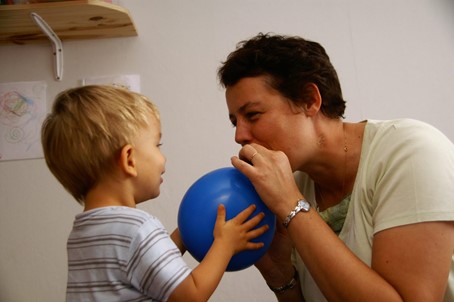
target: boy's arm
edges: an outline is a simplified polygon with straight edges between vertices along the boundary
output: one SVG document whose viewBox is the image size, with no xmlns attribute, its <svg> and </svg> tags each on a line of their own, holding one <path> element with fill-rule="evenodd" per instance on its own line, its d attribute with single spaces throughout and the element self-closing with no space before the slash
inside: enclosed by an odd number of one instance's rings
<svg viewBox="0 0 454 302">
<path fill-rule="evenodd" d="M 180 251 L 182 255 L 186 252 L 187 249 L 186 248 L 184 245 L 183 241 L 182 241 L 180 233 L 178 228 L 176 228 L 172 233 L 170 236 L 172 240 L 176 245 Z"/>
<path fill-rule="evenodd" d="M 254 212 L 256 206 L 252 205 L 229 221 L 225 221 L 225 208 L 221 205 L 218 209 L 217 218 L 214 231 L 214 240 L 213 244 L 202 261 L 192 272 L 174 291 L 170 296 L 168 302 L 181 301 L 207 301 L 213 293 L 220 282 L 229 262 L 233 255 L 240 251 L 256 249 L 263 247 L 263 243 L 256 243 L 249 241 L 261 235 L 268 230 L 267 224 L 257 229 L 253 229 L 263 218 L 265 214 L 261 213 L 246 221 L 249 216 Z"/>
</svg>

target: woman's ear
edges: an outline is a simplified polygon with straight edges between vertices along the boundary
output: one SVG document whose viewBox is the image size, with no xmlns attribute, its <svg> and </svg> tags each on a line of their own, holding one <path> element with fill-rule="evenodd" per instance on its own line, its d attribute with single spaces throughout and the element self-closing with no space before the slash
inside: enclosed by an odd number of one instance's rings
<svg viewBox="0 0 454 302">
<path fill-rule="evenodd" d="M 120 158 L 120 167 L 123 172 L 131 176 L 137 176 L 137 171 L 135 155 L 135 150 L 133 146 L 129 144 L 127 144 L 121 149 Z"/>
<path fill-rule="evenodd" d="M 322 104 L 322 98 L 319 90 L 317 85 L 313 83 L 309 83 L 304 86 L 305 91 L 305 95 L 306 99 L 304 105 L 304 110 L 307 116 L 313 116 L 319 112 Z"/>
</svg>

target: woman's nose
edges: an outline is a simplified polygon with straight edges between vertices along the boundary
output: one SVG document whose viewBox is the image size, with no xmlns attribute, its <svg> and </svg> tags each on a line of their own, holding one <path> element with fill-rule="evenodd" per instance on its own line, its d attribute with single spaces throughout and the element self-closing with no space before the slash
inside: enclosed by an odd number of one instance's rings
<svg viewBox="0 0 454 302">
<path fill-rule="evenodd" d="M 241 122 L 237 121 L 237 123 L 235 131 L 235 141 L 242 146 L 251 142 L 252 137 L 251 132 L 248 126 Z"/>
</svg>

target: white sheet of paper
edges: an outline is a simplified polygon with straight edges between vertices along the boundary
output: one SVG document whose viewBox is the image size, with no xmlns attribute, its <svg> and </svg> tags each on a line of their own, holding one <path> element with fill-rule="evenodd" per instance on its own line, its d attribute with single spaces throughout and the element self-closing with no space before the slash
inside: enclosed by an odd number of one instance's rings
<svg viewBox="0 0 454 302">
<path fill-rule="evenodd" d="M 118 75 L 108 76 L 92 77 L 84 78 L 82 81 L 83 85 L 111 85 L 125 88 L 131 91 L 135 92 L 140 93 L 140 75 L 131 74 L 129 75 Z"/>
</svg>

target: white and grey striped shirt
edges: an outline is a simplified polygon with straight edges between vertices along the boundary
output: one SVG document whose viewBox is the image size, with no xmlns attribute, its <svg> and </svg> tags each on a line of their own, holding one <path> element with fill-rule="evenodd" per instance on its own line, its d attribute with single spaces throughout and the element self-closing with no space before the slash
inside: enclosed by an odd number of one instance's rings
<svg viewBox="0 0 454 302">
<path fill-rule="evenodd" d="M 166 301 L 174 289 L 190 274 L 191 270 L 184 261 L 180 252 L 171 239 L 167 231 L 158 219 L 141 210 L 127 207 L 104 207 L 81 213 L 77 215 L 67 243 L 68 259 L 69 267 L 67 289 L 67 301 Z"/>
</svg>

